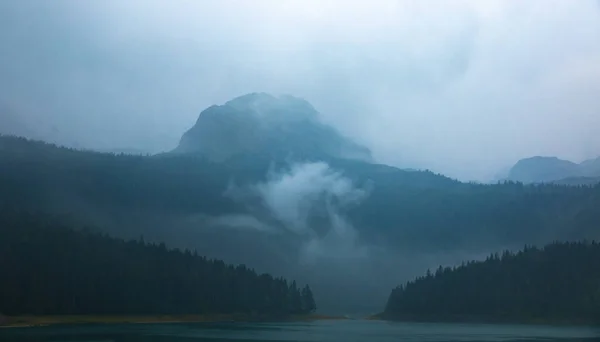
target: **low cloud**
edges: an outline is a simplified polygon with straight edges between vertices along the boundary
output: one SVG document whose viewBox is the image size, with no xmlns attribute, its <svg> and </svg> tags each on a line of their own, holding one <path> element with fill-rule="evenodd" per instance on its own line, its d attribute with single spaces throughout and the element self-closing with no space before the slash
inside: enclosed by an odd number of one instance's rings
<svg viewBox="0 0 600 342">
<path fill-rule="evenodd" d="M 225 194 L 248 205 L 250 215 L 232 215 L 220 217 L 212 221 L 231 227 L 243 226 L 259 231 L 271 233 L 282 230 L 302 240 L 301 261 L 309 263 L 317 262 L 320 258 L 341 259 L 367 257 L 367 248 L 360 245 L 357 231 L 348 220 L 346 212 L 366 198 L 369 193 L 368 187 L 358 187 L 349 179 L 323 162 L 293 164 L 288 168 L 270 172 L 265 182 L 242 188 L 231 186 Z M 258 201 L 260 206 L 255 205 Z"/>
</svg>

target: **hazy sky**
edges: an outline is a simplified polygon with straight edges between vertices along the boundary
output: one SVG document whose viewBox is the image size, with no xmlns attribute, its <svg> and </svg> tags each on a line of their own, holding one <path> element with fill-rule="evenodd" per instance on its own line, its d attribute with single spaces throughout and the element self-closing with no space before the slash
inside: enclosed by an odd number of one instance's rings
<svg viewBox="0 0 600 342">
<path fill-rule="evenodd" d="M 483 1 L 301 0 L 175 1 L 127 0 L 68 1 L 1 0 L 0 5 L 0 121 L 1 129 L 55 140 L 75 146 L 97 148 L 135 148 L 153 151 L 174 149 L 182 133 L 192 125 L 203 108 L 249 92 L 289 93 L 309 100 L 323 115 L 323 119 L 371 148 L 379 161 L 405 167 L 429 168 L 462 179 L 487 180 L 520 158 L 535 155 L 554 155 L 576 161 L 600 155 L 600 2 L 596 0 Z"/>
</svg>

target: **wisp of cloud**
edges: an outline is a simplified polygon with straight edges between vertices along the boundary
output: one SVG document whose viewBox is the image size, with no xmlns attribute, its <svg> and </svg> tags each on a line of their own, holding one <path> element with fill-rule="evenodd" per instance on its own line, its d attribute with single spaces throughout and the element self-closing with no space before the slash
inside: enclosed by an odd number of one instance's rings
<svg viewBox="0 0 600 342">
<path fill-rule="evenodd" d="M 321 258 L 358 258 L 367 256 L 367 248 L 359 244 L 357 232 L 345 215 L 346 210 L 359 203 L 369 194 L 368 189 L 355 186 L 352 181 L 333 169 L 325 162 L 295 163 L 288 168 L 270 172 L 266 181 L 242 189 L 233 187 L 228 190 L 227 195 L 241 201 L 257 200 L 261 202 L 261 208 L 266 210 L 266 215 L 257 211 L 255 206 L 248 205 L 253 216 L 235 215 L 235 221 L 225 217 L 214 221 L 233 227 L 237 226 L 240 217 L 244 217 L 244 222 L 253 221 L 253 227 L 261 227 L 260 231 L 273 233 L 275 229 L 272 223 L 262 222 L 266 219 L 276 222 L 278 227 L 302 240 L 301 261 L 311 263 Z"/>
</svg>

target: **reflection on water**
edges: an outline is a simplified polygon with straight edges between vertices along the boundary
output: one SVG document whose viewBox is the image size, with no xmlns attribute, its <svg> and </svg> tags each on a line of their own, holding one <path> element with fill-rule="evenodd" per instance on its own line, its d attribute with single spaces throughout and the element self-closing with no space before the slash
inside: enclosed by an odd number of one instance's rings
<svg viewBox="0 0 600 342">
<path fill-rule="evenodd" d="M 23 342 L 135 342 L 143 341 L 156 342 L 195 342 L 218 341 L 222 342 L 245 341 L 295 341 L 360 342 L 423 341 L 427 342 L 526 341 L 555 341 L 568 342 L 573 341 L 600 342 L 600 329 L 581 327 L 559 327 L 516 325 L 431 324 L 427 323 L 394 323 L 370 321 L 337 321 L 333 322 L 252 324 L 233 323 L 155 324 L 89 325 L 0 329 L 0 342 Z"/>
</svg>

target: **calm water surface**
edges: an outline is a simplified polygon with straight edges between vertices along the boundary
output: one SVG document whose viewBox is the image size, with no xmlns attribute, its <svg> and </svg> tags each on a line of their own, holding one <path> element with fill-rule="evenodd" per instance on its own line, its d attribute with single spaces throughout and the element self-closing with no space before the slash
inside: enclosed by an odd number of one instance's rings
<svg viewBox="0 0 600 342">
<path fill-rule="evenodd" d="M 47 342 L 118 342 L 126 341 L 173 342 L 195 342 L 218 341 L 224 342 L 243 341 L 297 341 L 360 342 L 417 341 L 438 342 L 463 341 L 467 342 L 478 341 L 560 341 L 564 342 L 571 341 L 600 342 L 600 329 L 580 327 L 558 327 L 515 325 L 498 325 L 394 323 L 371 321 L 324 321 L 311 323 L 244 324 L 240 323 L 214 324 L 136 324 L 61 326 L 26 328 L 16 328 L 0 329 L 0 342 L 28 342 L 32 341 Z"/>
</svg>

